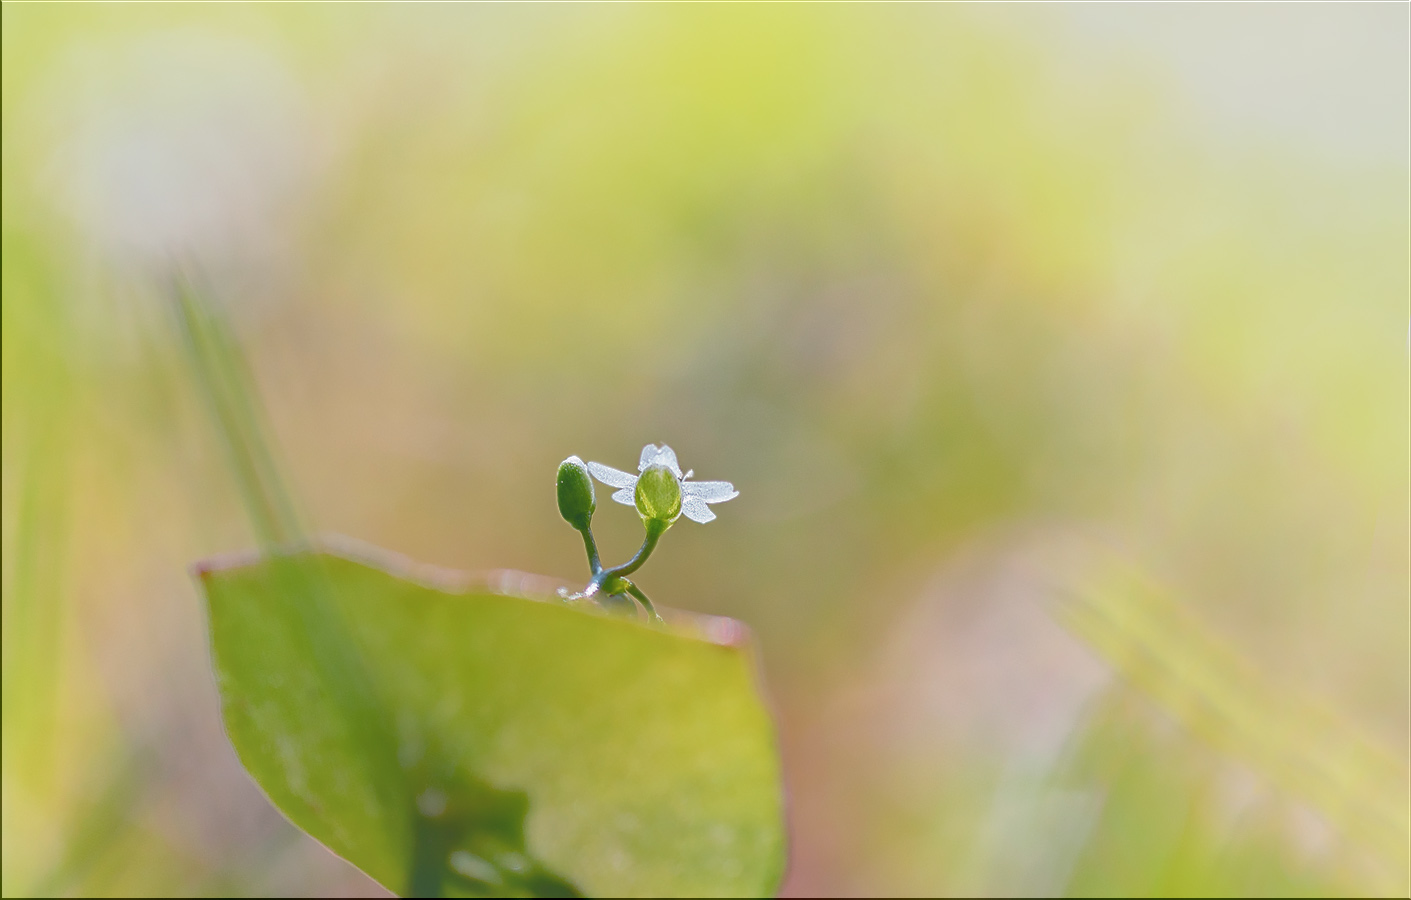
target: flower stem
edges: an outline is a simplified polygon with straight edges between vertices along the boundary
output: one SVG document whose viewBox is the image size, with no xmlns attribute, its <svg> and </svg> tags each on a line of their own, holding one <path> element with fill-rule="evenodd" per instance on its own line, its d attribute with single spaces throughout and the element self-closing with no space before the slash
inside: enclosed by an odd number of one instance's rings
<svg viewBox="0 0 1411 900">
<path fill-rule="evenodd" d="M 595 575 L 592 582 L 601 587 L 611 579 L 628 575 L 634 572 L 643 565 L 652 553 L 665 529 L 654 520 L 649 520 L 646 524 L 646 535 L 642 545 L 632 559 L 625 563 L 609 569 L 602 570 Z"/>
<path fill-rule="evenodd" d="M 581 531 L 592 574 L 596 576 L 603 571 L 595 540 L 590 526 L 585 528 Z"/>
</svg>

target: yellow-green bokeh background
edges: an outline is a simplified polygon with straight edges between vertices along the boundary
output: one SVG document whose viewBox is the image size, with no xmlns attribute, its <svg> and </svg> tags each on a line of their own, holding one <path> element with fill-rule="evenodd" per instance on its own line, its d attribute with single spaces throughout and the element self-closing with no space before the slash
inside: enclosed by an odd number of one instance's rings
<svg viewBox="0 0 1411 900">
<path fill-rule="evenodd" d="M 222 737 L 190 562 L 254 542 L 161 289 L 174 265 L 198 271 L 247 352 L 291 488 L 308 522 L 440 565 L 584 577 L 580 545 L 553 508 L 553 471 L 570 453 L 629 469 L 644 442 L 668 442 L 701 479 L 731 479 L 742 492 L 711 525 L 675 527 L 639 580 L 658 603 L 741 617 L 755 628 L 781 735 L 794 847 L 786 894 L 1406 892 L 1408 726 L 1408 173 L 1405 6 L 1073 7 L 698 5 L 8 5 L 3 6 L 3 211 L 4 893 L 363 893 L 378 889 L 285 824 L 246 778 Z M 598 514 L 605 556 L 625 558 L 637 541 L 635 516 L 610 504 Z M 1066 613 L 1076 601 L 1127 623 L 1099 636 Z M 1146 628 L 1122 617 L 1152 597 L 1180 624 Z"/>
</svg>

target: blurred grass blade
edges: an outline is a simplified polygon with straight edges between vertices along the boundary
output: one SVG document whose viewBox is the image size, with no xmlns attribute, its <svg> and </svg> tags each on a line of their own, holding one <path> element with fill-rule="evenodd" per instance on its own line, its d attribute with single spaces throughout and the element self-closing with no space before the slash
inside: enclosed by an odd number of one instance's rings
<svg viewBox="0 0 1411 900">
<path fill-rule="evenodd" d="M 116 760 L 114 768 L 99 789 L 90 793 L 86 802 L 78 812 L 59 861 L 30 891 L 30 897 L 62 896 L 74 890 L 92 870 L 100 866 L 132 825 L 134 810 L 147 791 L 155 761 L 149 750 L 139 748 Z"/>
<path fill-rule="evenodd" d="M 170 292 L 188 357 L 228 455 L 238 487 L 262 547 L 282 546 L 298 538 L 302 531 L 292 502 L 279 472 L 264 425 L 264 417 L 251 374 L 228 325 L 217 307 L 198 291 L 189 274 L 179 273 L 172 280 Z"/>
<path fill-rule="evenodd" d="M 1232 795 L 1230 759 L 1189 731 L 1172 727 L 1137 688 L 1118 682 L 1094 702 L 1049 784 L 1057 797 L 1077 795 L 1091 799 L 1096 815 L 1082 831 L 1082 847 L 1067 878 L 1038 893 L 1072 896 L 1180 897 L 1339 896 L 1395 892 L 1390 872 L 1371 873 L 1349 862 L 1347 853 L 1310 854 L 1294 828 L 1287 796 L 1274 790 L 1245 794 L 1238 800 Z M 1049 840 L 1065 838 L 1074 830 L 1071 821 Z"/>
<path fill-rule="evenodd" d="M 52 785 L 59 680 L 64 667 L 65 586 L 72 564 L 70 559 L 75 391 L 71 357 L 71 323 L 65 306 L 60 302 L 49 261 L 37 244 L 9 231 L 3 237 L 3 288 L 0 312 L 4 378 L 0 382 L 3 422 L 5 527 L 3 609 L 3 734 L 5 773 L 43 795 Z"/>
<path fill-rule="evenodd" d="M 4 708 L 6 754 L 28 778 L 43 784 L 51 773 L 58 683 L 62 654 L 61 636 L 64 616 L 63 579 L 67 566 L 69 493 L 68 442 L 61 425 L 48 415 L 31 425 L 23 461 L 24 471 L 12 554 L 12 581 L 7 592 L 7 614 L 4 631 Z"/>
<path fill-rule="evenodd" d="M 1064 620 L 1124 676 L 1195 733 L 1259 771 L 1281 789 L 1311 805 L 1347 837 L 1376 853 L 1392 866 L 1405 871 L 1411 832 L 1406 801 L 1411 776 L 1395 756 L 1331 711 L 1301 699 L 1288 689 L 1272 684 L 1172 599 L 1171 595 L 1129 564 L 1106 560 L 1092 569 L 1061 610 Z"/>
</svg>

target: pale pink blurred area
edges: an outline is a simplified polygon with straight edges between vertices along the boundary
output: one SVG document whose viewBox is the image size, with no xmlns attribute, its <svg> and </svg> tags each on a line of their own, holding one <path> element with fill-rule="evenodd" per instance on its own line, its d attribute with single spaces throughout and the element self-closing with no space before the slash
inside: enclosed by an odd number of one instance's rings
<svg viewBox="0 0 1411 900">
<path fill-rule="evenodd" d="M 1406 894 L 1411 736 L 1411 449 L 1408 445 L 1408 6 L 1395 4 L 713 5 L 55 5 L 3 5 L 3 530 L 4 640 L 3 890 L 5 894 L 386 896 L 384 890 L 284 821 L 241 767 L 224 735 L 193 564 L 258 543 L 170 305 L 173 275 L 192 275 L 239 343 L 282 480 L 311 533 L 343 535 L 400 571 L 538 594 L 587 578 L 579 538 L 559 519 L 550 482 L 565 456 L 629 462 L 645 443 L 668 443 L 699 472 L 740 489 L 714 523 L 675 525 L 639 579 L 656 603 L 685 611 L 710 640 L 751 643 L 777 724 L 790 822 L 785 896 Z M 605 556 L 626 558 L 641 537 L 630 510 L 601 508 L 597 528 Z"/>
</svg>

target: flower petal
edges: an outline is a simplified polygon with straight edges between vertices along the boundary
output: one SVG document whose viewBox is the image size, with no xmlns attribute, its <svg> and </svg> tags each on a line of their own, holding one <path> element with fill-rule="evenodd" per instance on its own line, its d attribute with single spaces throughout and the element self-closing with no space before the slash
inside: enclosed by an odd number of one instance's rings
<svg viewBox="0 0 1411 900">
<path fill-rule="evenodd" d="M 635 497 L 635 491 L 631 488 L 624 488 L 615 492 L 611 495 L 611 499 L 621 504 L 634 507 L 636 506 Z"/>
<path fill-rule="evenodd" d="M 618 488 L 633 488 L 637 480 L 637 476 L 594 462 L 588 462 L 587 466 L 589 473 L 599 481 L 611 487 Z"/>
<path fill-rule="evenodd" d="M 682 479 L 682 472 L 679 466 L 675 453 L 669 446 L 664 444 L 659 448 L 652 444 L 644 446 L 639 463 L 639 472 L 654 464 L 664 465 L 673 472 L 678 479 Z"/>
<path fill-rule="evenodd" d="M 706 481 L 698 482 L 684 481 L 682 485 L 683 498 L 695 498 L 708 503 L 724 502 L 738 496 L 738 492 L 733 487 L 732 483 L 721 481 Z"/>
<path fill-rule="evenodd" d="M 704 524 L 713 520 L 717 517 L 704 501 L 698 498 L 691 497 L 683 499 L 681 509 L 684 516 L 696 522 Z"/>
</svg>

